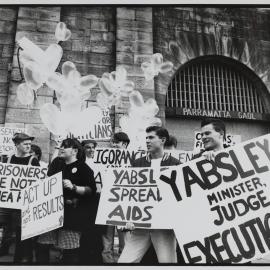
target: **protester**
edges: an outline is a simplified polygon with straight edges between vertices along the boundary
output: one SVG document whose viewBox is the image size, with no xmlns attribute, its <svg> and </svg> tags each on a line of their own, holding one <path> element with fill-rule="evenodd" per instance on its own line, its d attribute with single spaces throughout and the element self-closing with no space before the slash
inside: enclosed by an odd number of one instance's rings
<svg viewBox="0 0 270 270">
<path fill-rule="evenodd" d="M 193 159 L 203 156 L 210 160 L 210 159 L 214 159 L 215 153 L 215 152 L 224 150 L 224 144 L 223 144 L 225 136 L 226 136 L 226 130 L 224 122 L 218 119 L 212 118 L 205 118 L 201 123 L 201 129 L 202 141 L 204 148 L 201 152 L 195 155 L 194 155 Z"/>
<path fill-rule="evenodd" d="M 103 249 L 102 254 L 104 264 L 105 263 L 115 263 L 116 261 L 114 257 L 113 247 L 114 247 L 115 226 L 107 226 L 106 231 L 103 235 L 102 240 L 103 238 Z M 129 146 L 130 140 L 127 134 L 123 132 L 119 132 L 114 134 L 111 141 L 111 146 L 114 148 L 125 149 Z M 118 229 L 117 231 L 119 240 L 119 248 L 118 252 L 119 256 L 121 254 L 125 244 L 125 233 L 122 229 Z"/>
<path fill-rule="evenodd" d="M 42 151 L 40 147 L 38 145 L 34 144 L 33 145 L 32 143 L 31 148 L 30 154 L 34 156 L 39 162 L 41 167 L 48 167 L 48 164 L 45 162 L 41 160 L 42 155 Z"/>
<path fill-rule="evenodd" d="M 164 148 L 167 150 L 175 150 L 177 147 L 177 141 L 176 137 L 175 137 L 171 135 L 170 134 L 169 139 L 170 140 L 166 141 Z"/>
<path fill-rule="evenodd" d="M 80 242 L 80 251 L 79 249 L 80 257 L 80 263 L 87 265 L 91 264 L 92 265 L 98 265 L 102 263 L 102 251 L 103 247 L 102 242 L 102 236 L 107 226 L 101 225 L 89 224 L 88 229 L 83 232 Z M 95 150 L 97 146 L 97 142 L 94 140 L 83 140 L 82 144 L 86 158 L 85 163 L 93 170 L 95 175 L 95 167 L 93 161 Z M 96 198 L 95 203 L 93 201 L 93 215 L 96 217 L 100 196 L 100 187 L 99 183 L 96 183 L 97 194 Z"/>
<path fill-rule="evenodd" d="M 32 238 L 22 241 L 21 240 L 21 210 L 10 209 L 8 210 L 12 216 L 12 230 L 16 230 L 15 246 L 14 263 L 33 263 L 33 240 Z M 35 157 L 30 154 L 32 141 L 34 140 L 34 138 L 24 133 L 15 133 L 12 139 L 15 145 L 16 153 L 11 156 L 9 156 L 6 162 L 7 163 L 23 165 L 27 165 L 38 166 L 40 165 L 38 161 Z"/>
<path fill-rule="evenodd" d="M 152 243 L 156 252 L 159 263 L 177 263 L 176 246 L 176 239 L 172 229 L 167 229 L 163 230 L 159 229 L 134 229 L 134 224 L 133 226 L 129 224 L 128 229 L 132 230 L 126 237 L 126 241 L 124 249 L 118 261 L 120 263 L 139 263 L 149 248 Z M 148 153 L 147 155 L 134 161 L 133 167 L 152 167 L 157 170 L 160 170 L 160 166 L 170 166 L 179 165 L 179 161 L 173 157 L 164 153 L 164 146 L 169 137 L 168 131 L 161 127 L 151 126 L 146 129 L 147 136 L 146 137 L 146 142 Z"/>
<path fill-rule="evenodd" d="M 39 244 L 53 244 L 62 249 L 63 253 L 62 263 L 67 264 L 79 264 L 79 253 L 80 239 L 82 232 L 88 229 L 91 224 L 94 224 L 95 214 L 92 213 L 92 205 L 95 200 L 96 192 L 93 171 L 86 165 L 82 147 L 78 140 L 69 138 L 64 140 L 61 145 L 59 157 L 54 160 L 58 159 L 57 163 L 52 163 L 53 167 L 49 168 L 48 176 L 50 176 L 61 171 L 63 176 L 64 213 L 64 223 L 62 228 L 53 231 L 40 236 L 38 240 Z M 42 259 L 37 262 L 45 262 Z"/>
</svg>

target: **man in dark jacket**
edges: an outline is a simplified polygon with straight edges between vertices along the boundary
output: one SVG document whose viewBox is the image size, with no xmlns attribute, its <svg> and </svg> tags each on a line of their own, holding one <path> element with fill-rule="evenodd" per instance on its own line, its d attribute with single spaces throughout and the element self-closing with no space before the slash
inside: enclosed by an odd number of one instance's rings
<svg viewBox="0 0 270 270">
<path fill-rule="evenodd" d="M 156 252 L 159 263 L 177 263 L 176 248 L 176 239 L 173 230 L 169 229 L 162 230 L 156 229 L 136 229 L 127 235 L 124 249 L 118 261 L 120 263 L 139 263 L 151 245 L 152 243 Z M 146 129 L 147 136 L 146 137 L 146 143 L 148 154 L 145 156 L 134 161 L 133 167 L 151 167 L 157 170 L 160 170 L 160 166 L 170 166 L 179 165 L 179 161 L 172 156 L 164 154 L 164 145 L 169 137 L 168 131 L 162 127 L 152 126 Z M 134 229 L 134 226 L 129 224 L 129 229 Z"/>
</svg>

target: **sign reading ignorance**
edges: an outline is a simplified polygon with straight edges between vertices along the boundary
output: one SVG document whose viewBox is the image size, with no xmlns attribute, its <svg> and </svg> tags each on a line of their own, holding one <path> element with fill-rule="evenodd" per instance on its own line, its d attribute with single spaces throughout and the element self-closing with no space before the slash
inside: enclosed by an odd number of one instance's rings
<svg viewBox="0 0 270 270">
<path fill-rule="evenodd" d="M 243 263 L 263 256 L 270 251 L 270 165 L 270 134 L 237 145 L 217 154 L 214 162 L 200 158 L 173 168 L 169 168 L 161 174 L 162 195 L 166 196 L 166 200 L 170 201 L 173 215 L 171 219 L 182 253 L 187 263 Z"/>
<path fill-rule="evenodd" d="M 226 134 L 226 137 L 224 141 L 224 145 L 228 147 L 231 146 L 233 146 L 241 142 L 241 135 L 238 135 Z M 201 132 L 195 132 L 194 149 L 203 149 L 202 137 Z"/>
<path fill-rule="evenodd" d="M 91 168 L 93 169 L 98 192 L 100 192 L 103 184 L 102 175 L 105 171 L 108 168 L 127 167 L 131 167 L 133 163 L 136 159 L 140 158 L 146 155 L 146 151 L 140 150 L 132 150 L 112 148 L 96 148 L 95 151 L 93 161 Z M 176 150 L 165 150 L 166 154 L 170 155 L 179 160 L 180 164 L 191 160 L 194 154 L 190 151 Z"/>
<path fill-rule="evenodd" d="M 45 179 L 47 174 L 47 168 L 41 167 L 20 165 L 12 164 L 0 163 L 0 203 L 1 207 L 6 208 L 22 209 L 22 191 L 28 188 L 28 187 L 32 187 L 36 185 L 41 181 Z"/>
<path fill-rule="evenodd" d="M 58 228 L 63 226 L 64 204 L 63 197 L 62 176 L 61 172 L 36 183 L 22 192 L 22 235 L 21 239 L 24 240 L 44 233 Z"/>
<path fill-rule="evenodd" d="M 102 115 L 101 119 L 96 119 L 94 124 L 90 124 L 89 127 L 89 131 L 88 131 L 84 134 L 82 134 L 78 136 L 76 136 L 77 139 L 81 141 L 84 140 L 93 139 L 98 141 L 103 140 L 110 140 L 113 133 L 112 131 L 111 122 L 109 111 L 108 109 L 106 110 L 102 110 Z M 70 133 L 67 137 L 73 138 L 75 137 L 74 135 Z"/>
<path fill-rule="evenodd" d="M 4 155 L 9 155 L 13 154 L 15 150 L 15 146 L 12 140 L 14 134 L 24 132 L 24 129 L 22 128 L 3 127 L 2 127 L 0 127 L 0 155 L 6 154 Z"/>
<path fill-rule="evenodd" d="M 155 229 L 168 228 L 159 220 L 163 218 L 160 214 L 158 206 L 162 202 L 162 198 L 160 192 L 157 182 L 160 172 L 149 167 L 147 168 L 111 168 L 107 170 L 103 187 L 96 220 L 96 224 L 103 224 L 121 226 L 125 226 L 127 222 L 132 222 L 138 228 L 153 228 Z"/>
</svg>

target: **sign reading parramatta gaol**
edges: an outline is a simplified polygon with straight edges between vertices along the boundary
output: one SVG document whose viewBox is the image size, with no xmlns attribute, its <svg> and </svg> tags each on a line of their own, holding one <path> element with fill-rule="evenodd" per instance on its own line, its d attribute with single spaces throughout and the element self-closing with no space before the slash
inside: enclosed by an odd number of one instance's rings
<svg viewBox="0 0 270 270">
<path fill-rule="evenodd" d="M 167 116 L 169 115 L 182 116 L 203 117 L 223 118 L 228 119 L 238 119 L 249 120 L 266 121 L 270 121 L 270 114 L 264 114 L 252 112 L 244 112 L 230 111 L 210 110 L 199 109 L 185 108 L 176 108 L 176 109 L 166 107 L 166 112 Z"/>
</svg>

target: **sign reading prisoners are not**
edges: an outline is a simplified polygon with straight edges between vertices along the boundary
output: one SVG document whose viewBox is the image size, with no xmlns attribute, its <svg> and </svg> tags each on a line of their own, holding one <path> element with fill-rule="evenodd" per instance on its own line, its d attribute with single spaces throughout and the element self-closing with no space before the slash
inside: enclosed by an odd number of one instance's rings
<svg viewBox="0 0 270 270">
<path fill-rule="evenodd" d="M 98 191 L 100 191 L 102 187 L 104 180 L 101 179 L 105 178 L 102 176 L 106 169 L 107 168 L 127 167 L 131 167 L 133 162 L 137 159 L 142 157 L 146 155 L 146 151 L 140 150 L 132 150 L 112 148 L 96 148 L 95 150 L 93 162 L 91 166 L 94 172 L 95 178 L 96 183 Z M 180 164 L 191 160 L 194 154 L 190 151 L 176 150 L 164 150 L 167 154 L 172 156 L 179 160 Z"/>
<path fill-rule="evenodd" d="M 28 188 L 23 190 L 22 195 L 22 235 L 21 239 L 24 240 L 44 233 L 58 228 L 63 226 L 64 212 L 63 188 L 62 185 L 62 174 L 61 172 L 36 183 Z"/>
<path fill-rule="evenodd" d="M 162 197 L 157 182 L 160 172 L 149 167 L 145 168 L 123 168 L 108 168 L 105 174 L 105 179 L 100 201 L 96 220 L 96 224 L 105 224 L 110 225 L 123 226 L 130 222 L 134 223 L 135 226 L 139 228 L 163 229 L 168 228 L 168 225 L 163 222 L 159 222 L 165 217 L 160 214 L 158 205 L 162 203 Z"/>
<path fill-rule="evenodd" d="M 241 135 L 233 135 L 228 133 L 227 135 L 226 133 L 226 137 L 224 141 L 224 145 L 228 146 L 227 147 L 236 145 L 237 144 L 241 142 Z M 201 132 L 195 132 L 194 149 L 203 149 L 202 137 Z"/>
<path fill-rule="evenodd" d="M 161 194 L 170 205 L 172 215 L 170 219 L 173 225 L 181 250 L 186 262 L 191 263 L 242 263 L 250 261 L 269 253 L 270 247 L 270 169 L 270 134 L 237 145 L 217 154 L 214 162 L 208 162 L 203 157 L 162 172 L 160 178 Z"/>
<path fill-rule="evenodd" d="M 99 141 L 102 140 L 110 140 L 113 133 L 112 131 L 110 115 L 110 112 L 107 108 L 106 110 L 102 110 L 102 115 L 101 119 L 95 119 L 95 124 L 93 124 L 89 125 L 89 129 L 86 133 L 75 136 L 72 133 L 68 134 L 68 137 L 72 138 L 76 137 L 77 139 L 81 141 L 91 139 Z M 84 125 L 87 123 L 81 123 Z M 78 121 L 80 120 L 79 118 Z"/>
<path fill-rule="evenodd" d="M 1 207 L 6 208 L 22 209 L 22 191 L 30 187 L 35 186 L 39 182 L 45 179 L 47 174 L 47 168 L 41 167 L 21 165 L 2 163 L 0 163 L 0 203 Z"/>
<path fill-rule="evenodd" d="M 15 146 L 12 140 L 14 134 L 17 133 L 25 132 L 25 130 L 24 128 L 8 127 L 0 127 L 0 155 L 4 155 L 2 154 L 8 155 L 13 154 L 15 150 Z"/>
</svg>

